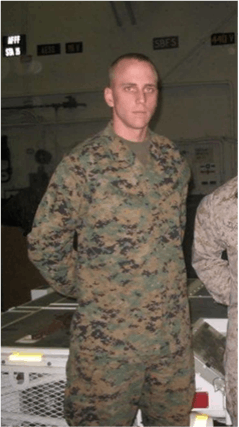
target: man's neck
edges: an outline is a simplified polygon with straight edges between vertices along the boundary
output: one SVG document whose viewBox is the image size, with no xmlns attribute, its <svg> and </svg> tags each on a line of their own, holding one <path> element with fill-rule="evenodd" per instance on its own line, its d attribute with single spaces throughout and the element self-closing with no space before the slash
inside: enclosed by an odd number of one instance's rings
<svg viewBox="0 0 239 427">
<path fill-rule="evenodd" d="M 146 127 L 142 129 L 126 128 L 122 128 L 121 126 L 117 126 L 117 124 L 113 122 L 113 128 L 115 133 L 119 136 L 126 140 L 128 140 L 134 142 L 142 142 L 146 139 L 148 131 L 148 127 Z"/>
</svg>

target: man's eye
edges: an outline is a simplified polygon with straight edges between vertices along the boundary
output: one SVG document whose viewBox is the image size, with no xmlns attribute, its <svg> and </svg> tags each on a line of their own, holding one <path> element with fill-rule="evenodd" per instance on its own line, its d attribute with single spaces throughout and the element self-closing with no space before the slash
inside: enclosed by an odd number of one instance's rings
<svg viewBox="0 0 239 427">
<path fill-rule="evenodd" d="M 125 89 L 125 91 L 130 92 L 134 92 L 135 90 L 136 89 L 132 86 L 126 86 Z"/>
<path fill-rule="evenodd" d="M 148 87 L 144 90 L 148 93 L 154 93 L 156 89 L 153 87 Z"/>
</svg>

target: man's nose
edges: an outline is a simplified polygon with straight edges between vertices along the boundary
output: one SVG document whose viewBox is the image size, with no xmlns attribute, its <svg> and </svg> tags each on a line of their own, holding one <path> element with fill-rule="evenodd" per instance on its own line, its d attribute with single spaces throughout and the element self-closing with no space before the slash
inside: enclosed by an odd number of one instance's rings
<svg viewBox="0 0 239 427">
<path fill-rule="evenodd" d="M 144 91 L 139 89 L 137 92 L 136 102 L 137 101 L 139 103 L 145 103 L 146 99 L 146 95 Z"/>
</svg>

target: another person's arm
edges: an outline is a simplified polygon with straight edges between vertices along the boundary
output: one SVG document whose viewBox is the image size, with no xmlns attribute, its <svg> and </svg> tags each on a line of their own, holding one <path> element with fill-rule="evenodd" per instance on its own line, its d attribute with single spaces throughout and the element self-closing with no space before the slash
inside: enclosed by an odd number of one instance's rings
<svg viewBox="0 0 239 427">
<path fill-rule="evenodd" d="M 229 300 L 231 285 L 231 279 L 228 260 L 222 259 L 222 253 L 226 248 L 225 244 L 220 236 L 220 229 L 218 229 L 216 218 L 217 217 L 213 203 L 213 194 L 205 197 L 201 202 L 197 210 L 195 221 L 194 236 L 192 259 L 192 264 L 198 276 L 216 301 L 229 306 Z"/>
</svg>

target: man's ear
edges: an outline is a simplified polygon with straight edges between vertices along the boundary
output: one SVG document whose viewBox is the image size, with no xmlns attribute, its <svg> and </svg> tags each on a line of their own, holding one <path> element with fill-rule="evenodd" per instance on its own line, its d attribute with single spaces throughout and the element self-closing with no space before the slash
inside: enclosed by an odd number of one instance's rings
<svg viewBox="0 0 239 427">
<path fill-rule="evenodd" d="M 112 90 L 110 87 L 106 87 L 104 91 L 104 97 L 105 101 L 109 107 L 113 107 L 114 106 L 114 102 Z"/>
</svg>

